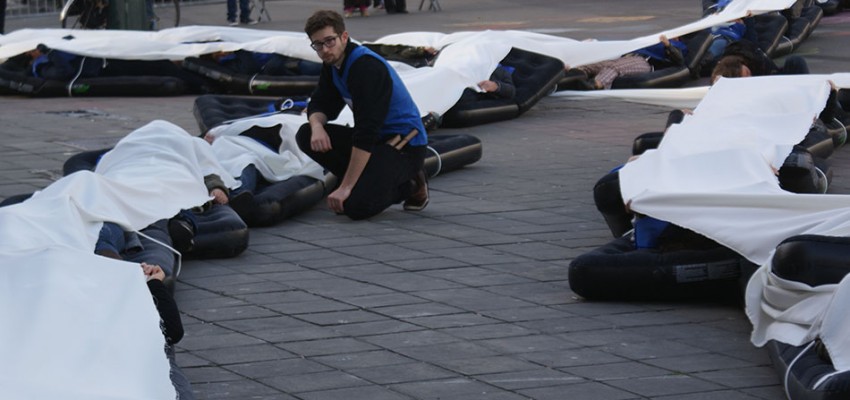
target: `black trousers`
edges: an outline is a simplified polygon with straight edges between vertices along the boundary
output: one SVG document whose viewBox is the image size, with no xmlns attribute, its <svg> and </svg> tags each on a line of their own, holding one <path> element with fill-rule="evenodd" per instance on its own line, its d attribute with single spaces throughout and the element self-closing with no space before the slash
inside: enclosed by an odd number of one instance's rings
<svg viewBox="0 0 850 400">
<path fill-rule="evenodd" d="M 344 214 L 355 220 L 364 219 L 376 215 L 392 205 L 407 199 L 417 189 L 413 179 L 422 168 L 426 150 L 424 146 L 406 146 L 400 151 L 386 144 L 380 144 L 373 149 L 369 161 L 347 200 L 343 204 Z M 324 153 L 313 152 L 309 143 L 313 132 L 308 124 L 304 124 L 297 133 L 296 140 L 300 149 L 318 163 L 341 179 L 347 170 L 351 155 L 353 128 L 330 124 L 325 127 L 331 142 L 332 149 Z"/>
</svg>

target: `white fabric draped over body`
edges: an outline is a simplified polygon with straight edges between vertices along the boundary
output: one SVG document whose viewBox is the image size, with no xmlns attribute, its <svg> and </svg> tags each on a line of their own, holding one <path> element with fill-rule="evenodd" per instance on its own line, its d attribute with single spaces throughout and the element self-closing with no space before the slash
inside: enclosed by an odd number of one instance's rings
<svg viewBox="0 0 850 400">
<path fill-rule="evenodd" d="M 847 278 L 839 284 L 813 288 L 803 284 L 780 279 L 770 272 L 771 257 L 776 246 L 787 237 L 804 234 L 835 236 L 850 236 L 850 196 L 795 194 L 782 190 L 774 173 L 795 144 L 803 139 L 814 119 L 824 107 L 832 81 L 840 88 L 850 88 L 850 74 L 779 76 L 739 79 L 720 79 L 696 108 L 681 124 L 670 126 L 658 150 L 649 151 L 620 170 L 620 185 L 623 197 L 632 210 L 694 230 L 736 251 L 762 267 L 752 277 L 746 293 L 747 313 L 754 326 L 752 342 L 760 346 L 773 339 L 797 346 L 821 336 L 838 370 L 850 370 L 850 323 L 842 309 L 848 299 Z"/>
<path fill-rule="evenodd" d="M 138 266 L 92 255 L 102 221 L 113 221 L 132 231 L 209 200 L 202 176 L 215 172 L 232 188 L 238 185 L 233 179 L 247 163 L 255 163 L 268 180 L 281 180 L 296 173 L 320 177 L 321 171 L 295 149 L 293 135 L 306 120 L 304 115 L 277 114 L 223 125 L 211 131 L 218 139 L 213 147 L 173 125 L 158 120 L 130 134 L 102 159 L 95 173 L 80 172 L 61 179 L 22 204 L 0 209 L 0 316 L 5 326 L 0 335 L 0 385 L 8 398 L 125 399 L 173 398 L 157 315 Z M 706 97 L 683 123 L 671 129 L 658 151 L 650 151 L 621 170 L 622 193 L 634 210 L 696 230 L 764 265 L 753 278 L 747 297 L 747 311 L 755 326 L 753 341 L 760 345 L 770 338 L 798 344 L 816 335 L 823 336 L 838 369 L 850 368 L 850 337 L 837 305 L 848 296 L 845 283 L 812 289 L 776 279 L 768 270 L 771 251 L 781 239 L 797 234 L 850 235 L 850 197 L 791 194 L 780 190 L 771 166 L 777 169 L 794 144 L 801 140 L 827 97 L 829 78 L 848 88 L 846 76 L 842 76 L 782 77 L 722 80 L 711 90 L 693 88 L 684 101 L 693 103 L 707 91 Z M 463 90 L 488 77 L 512 47 L 552 55 L 571 67 L 608 59 L 656 43 L 661 33 L 673 38 L 747 15 L 787 8 L 794 0 L 736 0 L 721 13 L 684 26 L 630 40 L 586 42 L 527 32 L 406 33 L 381 38 L 380 43 L 427 45 L 442 49 L 435 66 L 416 69 L 394 63 L 423 115 L 431 111 L 443 113 L 456 103 Z M 38 44 L 87 56 L 145 60 L 164 59 L 177 60 L 218 51 L 246 50 L 277 53 L 319 62 L 303 33 L 198 26 L 168 29 L 158 32 L 55 30 L 22 30 L 0 36 L 0 60 L 34 49 Z M 258 143 L 234 136 L 251 126 L 279 125 L 284 143 L 277 155 Z M 658 92 L 625 95 L 670 104 Z M 353 123 L 351 113 L 346 109 L 335 123 Z"/>
<path fill-rule="evenodd" d="M 96 172 L 81 171 L 60 179 L 25 202 L 0 209 L 0 318 L 4 326 L 0 333 L 0 383 L 5 397 L 12 399 L 49 398 L 78 400 L 107 399 L 161 399 L 174 398 L 158 315 L 138 264 L 103 258 L 92 253 L 103 221 L 115 222 L 130 230 L 138 230 L 160 219 L 171 217 L 181 209 L 200 205 L 210 199 L 202 177 L 210 173 L 222 174 L 228 184 L 234 184 L 220 166 L 207 143 L 172 124 L 162 121 L 155 121 L 130 134 L 101 159 Z"/>
</svg>

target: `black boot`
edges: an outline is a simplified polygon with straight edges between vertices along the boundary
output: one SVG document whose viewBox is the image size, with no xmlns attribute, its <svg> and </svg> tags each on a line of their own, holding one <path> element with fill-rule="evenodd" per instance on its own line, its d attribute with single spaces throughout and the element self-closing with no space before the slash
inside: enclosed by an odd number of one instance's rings
<svg viewBox="0 0 850 400">
<path fill-rule="evenodd" d="M 426 177 L 424 170 L 420 170 L 414 179 L 417 189 L 403 204 L 403 209 L 409 211 L 421 211 L 429 204 L 429 191 Z"/>
</svg>

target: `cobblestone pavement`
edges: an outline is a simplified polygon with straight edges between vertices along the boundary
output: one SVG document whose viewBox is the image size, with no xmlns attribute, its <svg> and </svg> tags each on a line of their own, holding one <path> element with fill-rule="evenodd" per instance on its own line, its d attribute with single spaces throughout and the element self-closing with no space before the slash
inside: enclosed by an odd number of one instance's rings
<svg viewBox="0 0 850 400">
<path fill-rule="evenodd" d="M 397 206 L 368 221 L 354 222 L 329 212 L 323 203 L 277 226 L 252 230 L 250 248 L 238 258 L 187 262 L 176 291 L 187 331 L 178 356 L 200 399 L 302 399 L 306 400 L 483 399 L 779 399 L 785 395 L 765 351 L 748 343 L 749 325 L 739 304 L 587 302 L 570 292 L 566 267 L 573 258 L 610 240 L 610 234 L 593 204 L 591 189 L 597 179 L 628 156 L 634 136 L 662 128 L 669 109 L 611 101 L 572 101 L 548 97 L 521 118 L 510 121 L 441 133 L 469 133 L 483 140 L 484 156 L 478 163 L 432 180 L 432 204 L 421 213 L 404 212 Z M 60 175 L 62 162 L 77 151 L 105 146 L 152 119 L 166 119 L 198 134 L 192 113 L 193 96 L 161 98 L 0 98 L 0 198 L 42 188 Z M 647 34 L 699 18 L 699 1 L 441 0 L 443 12 L 417 11 L 418 2 L 408 0 L 410 15 L 387 15 L 382 12 L 348 21 L 353 37 L 367 41 L 391 33 L 416 30 L 441 31 L 492 29 L 528 29 L 576 38 L 627 38 Z M 847 13 L 825 18 L 799 52 L 809 59 L 813 72 L 837 72 L 847 67 Z M 267 1 L 272 20 L 256 28 L 300 31 L 306 18 L 315 8 L 342 8 L 338 1 Z M 219 2 L 183 6 L 183 24 L 224 24 L 225 5 Z M 848 193 L 846 150 L 836 154 L 833 193 Z M 56 26 L 54 17 L 9 19 L 7 29 Z"/>
</svg>

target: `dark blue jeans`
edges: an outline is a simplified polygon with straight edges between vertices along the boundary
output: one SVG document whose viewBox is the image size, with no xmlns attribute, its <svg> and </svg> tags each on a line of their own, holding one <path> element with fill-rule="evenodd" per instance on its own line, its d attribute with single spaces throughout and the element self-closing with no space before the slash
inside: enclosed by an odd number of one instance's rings
<svg viewBox="0 0 850 400">
<path fill-rule="evenodd" d="M 239 0 L 239 6 L 240 22 L 247 22 L 250 18 L 250 0 Z M 232 22 L 236 21 L 237 15 L 237 0 L 227 0 L 227 20 Z"/>
</svg>

